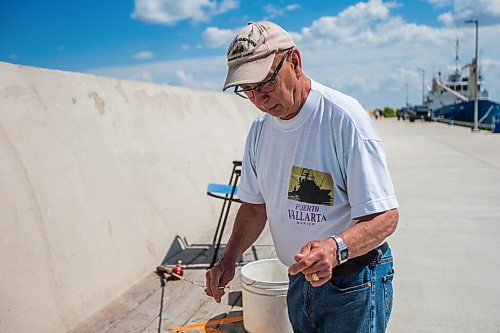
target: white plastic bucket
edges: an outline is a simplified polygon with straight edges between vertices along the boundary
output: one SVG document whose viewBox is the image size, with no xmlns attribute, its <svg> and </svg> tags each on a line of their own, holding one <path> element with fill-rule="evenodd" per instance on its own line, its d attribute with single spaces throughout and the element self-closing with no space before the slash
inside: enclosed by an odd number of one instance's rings
<svg viewBox="0 0 500 333">
<path fill-rule="evenodd" d="M 246 331 L 252 333 L 271 333 L 269 332 L 284 333 L 293 332 L 288 316 L 286 298 L 288 287 L 288 268 L 277 259 L 265 259 L 246 264 L 241 270 L 241 276 L 243 293 L 243 323 Z"/>
</svg>

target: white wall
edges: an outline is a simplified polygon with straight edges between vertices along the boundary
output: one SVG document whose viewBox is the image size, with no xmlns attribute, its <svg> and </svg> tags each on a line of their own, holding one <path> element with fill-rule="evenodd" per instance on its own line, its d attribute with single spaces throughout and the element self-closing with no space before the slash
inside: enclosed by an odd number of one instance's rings
<svg viewBox="0 0 500 333">
<path fill-rule="evenodd" d="M 203 238 L 210 242 L 219 213 L 220 201 L 206 196 L 206 184 L 212 182 L 227 182 L 234 159 L 241 159 L 247 130 L 258 112 L 249 102 L 227 94 L 206 92 L 57 71 L 26 67 L 0 62 L 0 332 L 64 332 L 97 310 L 153 270 L 162 260 L 176 233 L 191 239 Z"/>
</svg>

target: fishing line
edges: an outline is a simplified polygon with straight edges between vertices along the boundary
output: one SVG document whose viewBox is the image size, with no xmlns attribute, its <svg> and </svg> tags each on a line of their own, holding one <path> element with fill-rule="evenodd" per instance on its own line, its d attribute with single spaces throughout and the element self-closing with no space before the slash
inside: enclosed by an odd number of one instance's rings
<svg viewBox="0 0 500 333">
<path fill-rule="evenodd" d="M 182 280 L 200 288 L 206 290 L 206 285 L 203 283 L 198 282 L 180 275 L 173 272 L 171 268 L 161 265 L 157 267 L 157 272 L 164 274 L 168 274 L 180 280 Z M 232 290 L 242 286 L 243 285 L 228 285 L 224 286 L 220 286 L 219 288 Z"/>
</svg>

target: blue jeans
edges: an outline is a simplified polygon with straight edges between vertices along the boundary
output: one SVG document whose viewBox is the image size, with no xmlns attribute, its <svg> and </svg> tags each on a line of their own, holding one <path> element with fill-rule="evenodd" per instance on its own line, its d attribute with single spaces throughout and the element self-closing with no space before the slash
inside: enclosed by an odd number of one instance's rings
<svg viewBox="0 0 500 333">
<path fill-rule="evenodd" d="M 340 333 L 347 332 L 360 333 L 367 332 L 374 333 L 385 332 L 391 312 L 393 300 L 393 293 L 392 280 L 394 275 L 392 254 L 390 248 L 383 254 L 379 251 L 377 258 L 356 272 L 332 277 L 330 281 L 319 287 L 312 287 L 310 283 L 306 281 L 303 274 L 298 274 L 294 276 L 289 275 L 290 281 L 287 297 L 288 313 L 295 333 Z"/>
</svg>

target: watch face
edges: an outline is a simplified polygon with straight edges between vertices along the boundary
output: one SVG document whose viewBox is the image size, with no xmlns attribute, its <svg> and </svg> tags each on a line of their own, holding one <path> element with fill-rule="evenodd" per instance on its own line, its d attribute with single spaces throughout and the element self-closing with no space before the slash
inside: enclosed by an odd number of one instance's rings
<svg viewBox="0 0 500 333">
<path fill-rule="evenodd" d="M 348 257 L 348 251 L 346 250 L 342 251 L 341 252 L 341 259 L 342 261 L 347 259 Z"/>
</svg>

